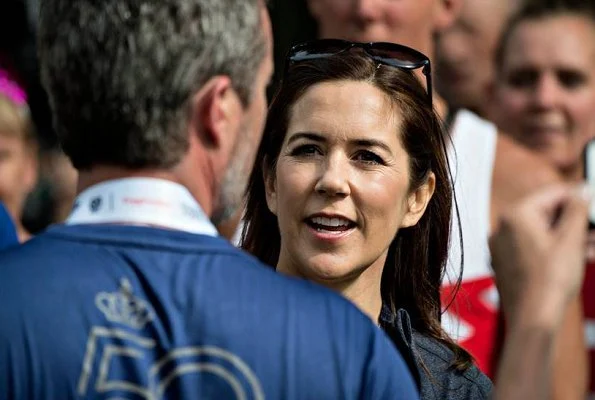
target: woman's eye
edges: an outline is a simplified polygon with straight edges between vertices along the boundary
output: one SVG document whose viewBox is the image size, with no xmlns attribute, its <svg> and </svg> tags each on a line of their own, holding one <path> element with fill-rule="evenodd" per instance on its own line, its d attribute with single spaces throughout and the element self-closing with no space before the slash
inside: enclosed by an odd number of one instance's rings
<svg viewBox="0 0 595 400">
<path fill-rule="evenodd" d="M 317 146 L 313 145 L 301 145 L 292 150 L 291 153 L 292 156 L 305 156 L 321 154 L 321 152 Z"/>
<path fill-rule="evenodd" d="M 384 161 L 381 157 L 374 153 L 370 151 L 361 151 L 357 153 L 355 157 L 357 161 L 359 161 L 370 164 L 378 164 L 383 165 Z"/>
<path fill-rule="evenodd" d="M 584 74 L 579 71 L 567 70 L 563 70 L 558 72 L 558 78 L 561 84 L 566 88 L 572 90 L 580 87 L 586 83 L 587 78 Z"/>
<path fill-rule="evenodd" d="M 515 88 L 519 89 L 523 89 L 530 88 L 534 87 L 539 78 L 538 73 L 535 71 L 526 69 L 528 70 L 522 70 L 516 71 L 508 76 L 507 81 L 509 85 Z"/>
</svg>

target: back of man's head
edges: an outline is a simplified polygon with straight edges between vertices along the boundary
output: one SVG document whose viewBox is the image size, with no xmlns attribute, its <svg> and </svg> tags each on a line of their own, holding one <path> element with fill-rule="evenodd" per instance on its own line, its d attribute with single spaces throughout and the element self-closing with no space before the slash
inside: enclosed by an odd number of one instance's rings
<svg viewBox="0 0 595 400">
<path fill-rule="evenodd" d="M 266 53 L 266 41 L 261 28 L 261 1 L 254 0 L 44 0 L 41 6 L 39 36 L 39 49 L 42 77 L 53 111 L 55 128 L 65 151 L 77 169 L 84 170 L 97 165 L 110 165 L 129 168 L 169 168 L 178 163 L 188 148 L 186 125 L 188 100 L 214 75 L 228 75 L 244 106 L 248 103 L 258 69 Z"/>
</svg>

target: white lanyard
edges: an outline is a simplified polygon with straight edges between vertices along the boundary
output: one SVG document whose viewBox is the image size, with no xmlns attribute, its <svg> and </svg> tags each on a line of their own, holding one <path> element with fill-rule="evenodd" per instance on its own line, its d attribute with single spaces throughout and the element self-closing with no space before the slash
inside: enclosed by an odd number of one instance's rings
<svg viewBox="0 0 595 400">
<path fill-rule="evenodd" d="M 93 186 L 82 192 L 76 199 L 71 213 L 66 221 L 67 225 L 82 224 L 115 224 L 148 225 L 212 236 L 217 236 L 218 232 L 197 202 L 186 188 L 176 183 L 165 180 L 150 178 L 125 178 L 116 180 L 107 181 Z"/>
</svg>

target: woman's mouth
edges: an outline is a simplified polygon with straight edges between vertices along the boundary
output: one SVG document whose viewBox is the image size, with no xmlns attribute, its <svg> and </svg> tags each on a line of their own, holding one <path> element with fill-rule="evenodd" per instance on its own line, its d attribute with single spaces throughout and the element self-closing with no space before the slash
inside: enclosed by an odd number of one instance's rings
<svg viewBox="0 0 595 400">
<path fill-rule="evenodd" d="M 340 217 L 326 217 L 316 216 L 305 219 L 305 221 L 313 235 L 319 239 L 327 241 L 330 240 L 335 240 L 343 237 L 350 233 L 355 229 L 356 225 L 354 222 L 348 219 Z"/>
<path fill-rule="evenodd" d="M 339 232 L 346 231 L 355 227 L 355 223 L 347 219 L 334 217 L 330 218 L 324 217 L 314 217 L 306 219 L 306 221 L 309 226 L 319 231 Z"/>
</svg>

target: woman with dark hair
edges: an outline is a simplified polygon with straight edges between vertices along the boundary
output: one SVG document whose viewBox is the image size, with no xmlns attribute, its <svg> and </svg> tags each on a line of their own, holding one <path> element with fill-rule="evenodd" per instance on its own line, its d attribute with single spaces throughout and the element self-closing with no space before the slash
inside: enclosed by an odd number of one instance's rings
<svg viewBox="0 0 595 400">
<path fill-rule="evenodd" d="M 263 139 L 249 184 L 242 247 L 282 273 L 314 281 L 337 291 L 350 300 L 387 332 L 408 362 L 418 382 L 422 399 L 487 399 L 492 384 L 473 364 L 471 357 L 445 334 L 440 325 L 441 308 L 440 287 L 448 254 L 453 196 L 446 153 L 446 135 L 432 107 L 429 59 L 422 54 L 406 47 L 387 43 L 360 44 L 336 40 L 323 40 L 295 46 L 290 53 L 283 81 L 271 105 Z M 427 78 L 427 91 L 414 74 L 419 68 Z"/>
</svg>

